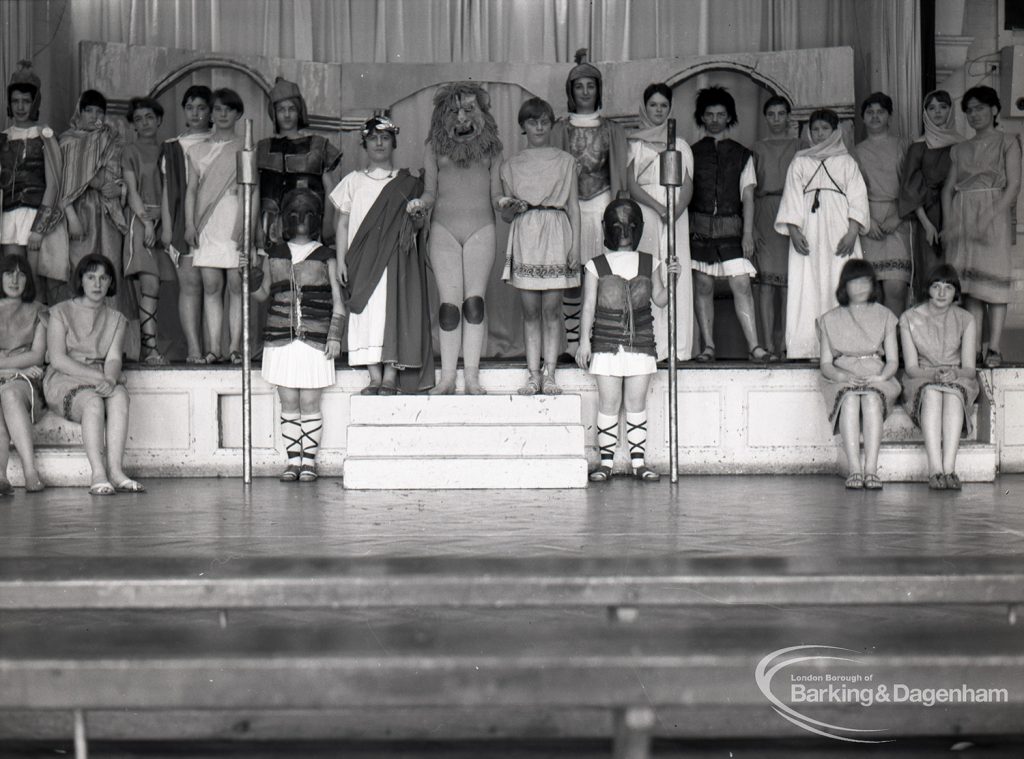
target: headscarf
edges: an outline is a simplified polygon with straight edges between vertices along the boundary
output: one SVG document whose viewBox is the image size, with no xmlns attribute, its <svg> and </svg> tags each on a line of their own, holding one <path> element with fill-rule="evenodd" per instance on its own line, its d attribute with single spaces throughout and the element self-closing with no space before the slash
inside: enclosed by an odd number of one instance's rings
<svg viewBox="0 0 1024 759">
<path fill-rule="evenodd" d="M 842 128 L 836 127 L 830 136 L 820 143 L 814 144 L 807 148 L 797 151 L 795 157 L 807 157 L 816 160 L 825 160 L 826 158 L 839 156 L 848 154 L 848 150 L 843 140 Z M 808 124 L 808 140 L 810 132 Z"/>
<path fill-rule="evenodd" d="M 268 96 L 269 98 L 268 112 L 275 130 L 277 130 L 276 111 L 277 104 L 285 100 L 294 100 L 299 111 L 298 128 L 303 129 L 308 126 L 308 115 L 306 103 L 297 84 L 286 80 L 278 76 Z"/>
<path fill-rule="evenodd" d="M 648 115 L 645 102 L 641 102 L 639 112 L 641 127 L 627 135 L 627 140 L 636 140 L 663 145 L 667 144 L 667 129 L 668 119 L 672 117 L 670 108 L 669 114 L 661 125 L 655 125 Z"/>
<path fill-rule="evenodd" d="M 939 149 L 956 144 L 965 139 L 955 128 L 955 110 L 951 107 L 947 113 L 946 123 L 939 125 L 934 124 L 923 106 L 922 111 L 922 117 L 924 128 L 924 133 L 918 141 L 925 141 L 929 149 Z M 938 91 L 934 91 L 925 96 L 923 103 L 927 103 L 930 97 Z"/>
</svg>

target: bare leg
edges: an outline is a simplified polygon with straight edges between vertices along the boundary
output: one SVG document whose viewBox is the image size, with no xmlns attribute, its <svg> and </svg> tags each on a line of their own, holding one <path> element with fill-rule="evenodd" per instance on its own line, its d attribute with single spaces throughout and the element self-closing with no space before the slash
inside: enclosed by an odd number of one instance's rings
<svg viewBox="0 0 1024 759">
<path fill-rule="evenodd" d="M 940 474 L 945 471 L 942 466 L 943 400 L 943 394 L 939 390 L 932 388 L 927 388 L 923 392 L 920 414 L 920 423 L 923 434 L 930 475 Z"/>
<path fill-rule="evenodd" d="M 485 394 L 479 382 L 479 362 L 487 338 L 485 295 L 494 259 L 495 229 L 492 224 L 475 231 L 466 242 L 463 250 L 465 299 L 462 305 L 464 326 L 463 331 L 463 351 L 465 392 L 472 395 Z"/>
<path fill-rule="evenodd" d="M 10 456 L 11 439 L 2 406 L 0 406 L 0 495 L 6 495 L 13 491 L 8 478 L 8 467 Z M 2 394 L 6 397 L 6 392 Z"/>
<path fill-rule="evenodd" d="M 788 286 L 782 286 L 777 288 L 779 306 L 778 331 L 777 335 L 773 335 L 773 342 L 778 348 L 777 352 L 780 357 L 785 353 L 785 335 L 788 292 Z"/>
<path fill-rule="evenodd" d="M 179 284 L 179 299 L 178 304 L 179 316 L 187 347 L 187 357 L 195 359 L 201 358 L 204 354 L 200 329 L 203 288 L 201 270 L 193 267 L 191 256 L 181 256 L 179 260 L 178 276 Z"/>
<path fill-rule="evenodd" d="M 540 391 L 542 382 L 541 367 L 542 332 L 542 291 L 520 290 L 520 297 L 523 310 L 525 350 L 529 380 L 517 391 L 522 395 L 533 395 Z"/>
<path fill-rule="evenodd" d="M 748 351 L 754 355 L 760 348 L 758 338 L 755 316 L 755 310 L 750 279 L 749 275 L 744 274 L 728 278 L 730 288 L 733 294 L 735 311 L 748 346 Z M 762 347 L 760 356 L 753 355 L 750 357 L 763 359 L 765 354 Z"/>
<path fill-rule="evenodd" d="M 974 318 L 974 322 L 976 333 L 976 344 L 980 352 L 982 343 L 982 333 L 985 314 L 985 304 L 981 301 L 971 296 L 965 295 L 964 300 L 965 307 L 971 314 Z"/>
<path fill-rule="evenodd" d="M 206 340 L 210 353 L 219 358 L 223 358 L 220 348 L 222 339 L 224 312 L 224 270 L 206 267 L 200 267 L 203 289 L 203 299 L 206 333 Z"/>
<path fill-rule="evenodd" d="M 105 399 L 106 411 L 106 433 L 107 463 L 109 473 L 115 486 L 129 479 L 123 468 L 124 464 L 124 454 L 128 431 L 129 409 L 130 402 L 127 391 L 123 385 L 118 385 L 111 396 Z"/>
<path fill-rule="evenodd" d="M 779 288 L 763 283 L 759 287 L 758 298 L 759 312 L 763 333 L 765 337 L 765 347 L 771 351 L 775 350 L 774 334 L 775 330 L 775 303 L 776 293 Z"/>
<path fill-rule="evenodd" d="M 3 466 L 0 470 L 0 475 L 5 475 L 7 470 L 6 461 L 9 454 L 9 445 L 12 440 L 22 463 L 26 488 L 37 489 L 41 484 L 34 459 L 34 445 L 32 437 L 32 423 L 30 415 L 28 390 L 21 381 L 11 385 L 7 385 L 0 389 L 0 404 L 2 408 L 8 440 L 3 452 L 4 457 Z M 0 439 L 0 447 L 4 441 Z"/>
<path fill-rule="evenodd" d="M 863 418 L 863 429 L 865 464 L 865 474 L 876 474 L 882 435 L 883 421 L 883 412 L 882 401 L 873 393 L 861 397 L 861 410 Z"/>
<path fill-rule="evenodd" d="M 89 393 L 87 397 L 80 397 L 79 401 L 82 405 L 82 418 L 81 425 L 82 429 L 83 443 L 91 469 L 91 484 L 95 485 L 109 481 L 104 459 L 106 405 L 103 399 L 93 393 Z"/>
<path fill-rule="evenodd" d="M 462 342 L 462 306 L 465 292 L 464 288 L 462 248 L 449 231 L 439 224 L 432 224 L 431 229 L 430 254 L 441 303 L 439 313 L 441 360 L 441 372 L 439 381 L 429 394 L 453 394 L 455 391 L 458 357 Z"/>
<path fill-rule="evenodd" d="M 988 304 L 989 350 L 997 352 L 1001 352 L 1001 340 L 1007 314 L 1007 304 Z"/>
<path fill-rule="evenodd" d="M 383 369 L 382 364 L 369 364 L 367 368 L 370 378 L 370 387 L 375 387 L 379 388 L 381 386 L 383 379 Z"/>
<path fill-rule="evenodd" d="M 861 431 L 860 426 L 860 400 L 858 396 L 848 393 L 843 399 L 840 411 L 839 425 L 842 443 L 849 465 L 850 474 L 864 472 L 861 465 L 860 442 Z"/>
<path fill-rule="evenodd" d="M 897 317 L 901 315 L 906 308 L 906 304 L 908 292 L 908 287 L 906 283 L 900 280 L 884 280 L 881 282 L 884 305 L 890 309 Z"/>
<path fill-rule="evenodd" d="M 715 346 L 713 335 L 714 311 L 713 299 L 714 289 L 714 282 L 713 278 L 699 271 L 693 271 L 694 283 L 694 296 L 695 308 L 700 335 L 705 349 L 713 351 Z"/>
<path fill-rule="evenodd" d="M 960 443 L 960 436 L 963 428 L 964 414 L 963 406 L 958 397 L 945 392 L 942 396 L 942 472 L 949 474 L 955 473 L 956 459 Z"/>
<path fill-rule="evenodd" d="M 543 291 L 541 298 L 542 343 L 543 348 L 544 372 L 548 375 L 544 382 L 544 393 L 549 394 L 559 394 L 563 391 L 554 380 L 562 334 L 564 329 L 562 318 L 562 291 L 558 290 Z"/>
</svg>

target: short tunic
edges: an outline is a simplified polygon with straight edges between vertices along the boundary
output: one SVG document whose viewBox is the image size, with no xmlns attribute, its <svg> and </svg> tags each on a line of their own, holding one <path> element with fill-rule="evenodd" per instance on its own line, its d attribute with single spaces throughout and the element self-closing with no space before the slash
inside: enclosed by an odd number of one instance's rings
<svg viewBox="0 0 1024 759">
<path fill-rule="evenodd" d="M 389 273 L 386 268 L 361 313 L 350 313 L 348 317 L 348 357 L 350 366 L 381 364 L 387 315 L 387 284 Z M 363 171 L 355 171 L 346 175 L 330 194 L 330 199 L 339 212 L 349 216 L 347 243 L 351 244 L 362 222 L 384 188 L 397 174 L 397 169 L 387 173 L 378 169 L 370 173 Z"/>
<path fill-rule="evenodd" d="M 889 309 L 876 302 L 843 307 L 839 306 L 825 313 L 818 321 L 818 330 L 828 338 L 833 358 L 833 365 L 858 377 L 866 377 L 880 374 L 884 367 L 884 342 L 887 331 L 897 327 L 896 317 Z M 900 392 L 900 383 L 894 378 L 860 387 L 850 384 L 833 381 L 821 375 L 820 387 L 824 397 L 828 417 L 833 426 L 833 434 L 837 433 L 842 403 L 847 394 L 862 395 L 877 394 L 883 404 L 883 420 L 891 412 Z"/>
<path fill-rule="evenodd" d="M 620 344 L 616 353 L 599 351 L 593 352 L 589 369 L 590 374 L 601 376 L 616 376 L 623 377 L 655 373 L 657 369 L 656 356 L 645 353 L 630 351 Z M 604 255 L 612 274 L 628 282 L 637 278 L 640 273 L 640 254 L 635 251 L 606 251 Z M 596 266 L 592 260 L 585 265 L 585 269 L 600 280 L 600 275 Z M 654 260 L 652 264 L 652 276 L 656 273 L 661 265 L 660 261 Z"/>
<path fill-rule="evenodd" d="M 207 221 L 198 232 L 197 246 L 193 250 L 193 266 L 226 269 L 236 269 L 239 263 L 239 252 L 235 232 L 243 208 L 234 184 L 219 197 Z M 226 150 L 236 151 L 240 146 L 237 140 L 218 141 L 206 140 L 193 146 L 187 153 L 190 168 L 197 176 L 190 176 L 188 182 L 201 181 L 210 170 L 217 170 L 215 163 L 221 166 L 225 165 L 221 153 Z M 201 210 L 197 208 L 195 214 L 197 225 Z"/>
<path fill-rule="evenodd" d="M 261 375 L 269 384 L 293 389 L 317 389 L 332 386 L 335 382 L 335 364 L 325 356 L 324 348 L 297 337 L 282 344 L 272 344 L 277 318 L 283 310 L 288 312 L 289 332 L 293 334 L 301 330 L 304 319 L 303 298 L 296 303 L 295 288 L 324 287 L 327 291 L 315 301 L 330 301 L 331 284 L 327 279 L 327 267 L 322 264 L 315 266 L 307 265 L 297 272 L 298 266 L 318 250 L 329 251 L 316 240 L 305 243 L 286 243 L 292 266 L 288 283 L 272 283 L 268 322 L 265 334 L 266 342 L 263 349 Z M 322 329 L 323 318 L 315 319 L 314 329 Z M 271 272 L 277 267 L 274 258 L 271 262 Z M 316 272 L 316 280 L 308 279 Z M 282 264 L 287 268 L 287 259 Z"/>
<path fill-rule="evenodd" d="M 80 305 L 75 298 L 57 304 L 50 309 L 50 318 L 58 320 L 64 325 L 66 336 L 66 355 L 79 362 L 102 367 L 112 344 L 118 328 L 127 322 L 124 316 L 104 303 L 97 308 Z M 73 408 L 75 398 L 81 391 L 94 389 L 96 381 L 63 373 L 49 365 L 42 384 L 47 404 L 56 412 L 70 421 L 81 422 L 81 415 Z"/>
<path fill-rule="evenodd" d="M 1008 304 L 1013 283 L 1013 268 L 1010 249 L 1013 243 L 1013 234 L 1010 209 L 995 218 L 990 217 L 992 205 L 1007 186 L 1006 166 L 1007 156 L 1016 138 L 993 129 L 989 134 L 960 143 L 951 148 L 951 160 L 956 165 L 957 179 L 950 217 L 945 228 L 948 233 L 947 256 L 960 275 L 962 292 L 984 302 L 996 304 Z"/>
<path fill-rule="evenodd" d="M 941 245 L 932 245 L 926 239 L 923 228 L 917 219 L 916 212 L 920 207 L 936 230 L 943 232 L 941 200 L 941 191 L 951 165 L 950 154 L 951 146 L 931 149 L 923 139 L 911 144 L 907 151 L 903 166 L 898 204 L 898 212 L 901 217 L 912 218 L 915 231 L 913 246 L 913 288 L 916 302 L 927 301 L 927 280 L 930 273 L 935 267 L 946 262 Z"/>
<path fill-rule="evenodd" d="M 954 305 L 939 315 L 931 313 L 928 303 L 924 303 L 904 312 L 899 320 L 902 336 L 909 334 L 918 353 L 919 367 L 927 369 L 950 368 L 960 369 L 963 337 L 968 330 L 974 329 L 974 319 L 969 312 Z M 942 382 L 927 378 L 914 378 L 904 375 L 902 379 L 903 387 L 902 402 L 908 414 L 915 423 L 920 425 L 921 405 L 927 388 L 932 388 L 960 399 L 964 409 L 963 436 L 971 434 L 973 427 L 972 408 L 979 393 L 979 385 L 976 375 Z"/>
<path fill-rule="evenodd" d="M 530 209 L 514 218 L 509 233 L 502 279 L 517 288 L 527 290 L 544 290 L 574 288 L 580 286 L 580 269 L 569 265 L 568 257 L 573 241 L 573 233 L 566 210 L 573 184 L 576 180 L 576 160 L 569 153 L 553 147 L 527 148 L 501 165 L 500 175 L 505 187 L 515 198 L 528 202 Z"/>
<path fill-rule="evenodd" d="M 867 187 L 871 221 L 878 226 L 891 225 L 900 218 L 897 202 L 899 198 L 902 166 L 906 149 L 905 142 L 894 136 L 888 135 L 881 139 L 866 139 L 855 146 L 855 154 Z M 865 234 L 861 236 L 864 259 L 871 263 L 879 280 L 895 280 L 909 283 L 911 279 L 911 255 L 910 224 L 903 220 L 892 233 L 884 235 L 880 240 L 873 240 Z"/>
<path fill-rule="evenodd" d="M 154 225 L 156 237 L 153 247 L 146 247 L 144 221 L 132 213 L 129 206 L 129 226 L 124 242 L 125 275 L 148 274 L 165 281 L 175 280 L 174 267 L 160 241 L 160 216 L 155 217 Z M 125 147 L 122 157 L 122 169 L 134 173 L 138 191 L 146 210 L 159 214 L 161 208 L 162 178 L 159 167 L 159 158 L 162 148 L 159 144 L 134 143 Z"/>
<path fill-rule="evenodd" d="M 789 239 L 775 230 L 775 221 L 781 202 L 788 168 L 799 148 L 799 139 L 766 139 L 755 142 L 751 150 L 754 155 L 757 183 L 755 191 L 754 230 L 755 257 L 754 261 L 757 272 L 757 280 L 762 284 L 783 287 L 788 285 Z"/>
<path fill-rule="evenodd" d="M 36 301 L 28 302 L 5 297 L 0 299 L 0 357 L 6 358 L 25 353 L 31 350 L 37 328 L 41 323 L 45 327 L 47 320 L 47 308 Z M 24 373 L 25 369 L 0 369 L 0 387 L 13 382 L 27 388 L 29 395 L 29 407 L 32 423 L 41 417 L 43 405 L 42 385 L 39 379 L 31 378 Z"/>
</svg>

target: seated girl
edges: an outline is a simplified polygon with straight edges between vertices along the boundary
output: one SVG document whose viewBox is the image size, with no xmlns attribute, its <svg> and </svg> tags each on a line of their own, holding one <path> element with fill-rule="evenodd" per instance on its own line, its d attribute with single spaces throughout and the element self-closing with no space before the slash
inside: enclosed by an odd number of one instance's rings
<svg viewBox="0 0 1024 759">
<path fill-rule="evenodd" d="M 35 285 L 27 258 L 18 254 L 6 254 L 0 261 L 0 367 L 0 495 L 10 494 L 13 490 L 6 475 L 12 441 L 21 459 L 27 492 L 37 492 L 44 489 L 35 465 L 31 425 L 42 413 L 41 381 L 46 350 L 46 309 L 35 301 Z"/>
<path fill-rule="evenodd" d="M 898 369 L 897 320 L 891 311 L 877 302 L 879 287 L 872 265 L 861 259 L 853 259 L 844 264 L 835 296 L 840 305 L 826 312 L 818 321 L 821 378 L 821 386 L 833 432 L 840 432 L 850 471 L 845 486 L 850 489 L 881 489 L 882 484 L 877 474 L 877 468 L 883 424 L 900 392 L 900 385 L 894 377 Z M 863 429 L 864 455 L 862 464 L 860 444 Z"/>
<path fill-rule="evenodd" d="M 899 321 L 905 368 L 903 402 L 908 414 L 923 431 L 929 467 L 929 488 L 960 490 L 961 482 L 954 469 L 961 435 L 970 434 L 972 425 L 971 409 L 979 393 L 975 362 L 976 336 L 973 315 L 956 305 L 961 295 L 961 284 L 955 268 L 947 263 L 934 268 L 927 280 L 928 300 L 905 312 Z"/>
<path fill-rule="evenodd" d="M 112 263 L 103 255 L 94 253 L 83 257 L 77 266 L 72 281 L 76 296 L 51 308 L 47 337 L 50 362 L 43 381 L 44 394 L 49 407 L 68 420 L 81 423 L 84 446 L 92 472 L 89 492 L 93 495 L 112 495 L 116 492 L 144 492 L 145 488 L 125 473 L 123 463 L 128 427 L 129 399 L 122 373 L 123 347 L 127 324 L 125 317 L 105 303 L 105 298 L 116 295 L 115 274 Z"/>
<path fill-rule="evenodd" d="M 595 376 L 598 388 L 597 436 L 601 464 L 589 474 L 589 480 L 596 482 L 608 481 L 612 474 L 620 409 L 624 404 L 632 472 L 640 481 L 657 482 L 661 476 L 645 464 L 647 429 L 646 401 L 651 378 L 656 371 L 656 353 L 651 302 L 660 307 L 667 304 L 668 292 L 660 276 L 654 275 L 663 263 L 650 254 L 637 252 L 644 226 L 642 210 L 634 200 L 619 199 L 608 205 L 603 220 L 606 253 L 592 259 L 585 265 L 584 296 L 579 347 L 576 356 L 578 365 Z M 677 258 L 666 263 L 669 274 L 678 275 L 681 267 Z"/>
</svg>

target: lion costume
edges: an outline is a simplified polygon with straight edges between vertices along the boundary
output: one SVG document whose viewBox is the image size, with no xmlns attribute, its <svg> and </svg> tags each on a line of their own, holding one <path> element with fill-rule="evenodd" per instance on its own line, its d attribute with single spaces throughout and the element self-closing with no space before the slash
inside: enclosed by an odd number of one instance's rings
<svg viewBox="0 0 1024 759">
<path fill-rule="evenodd" d="M 445 84 L 436 91 L 425 158 L 424 189 L 422 197 L 408 205 L 412 212 L 432 211 L 430 230 L 430 256 L 441 301 L 439 316 L 441 355 L 441 376 L 433 394 L 450 394 L 454 392 L 459 351 L 463 351 L 465 387 L 467 394 L 483 394 L 479 379 L 479 362 L 486 335 L 484 298 L 494 257 L 495 239 L 494 207 L 501 194 L 499 172 L 502 150 L 495 120 L 491 115 L 489 94 L 472 81 Z"/>
</svg>

